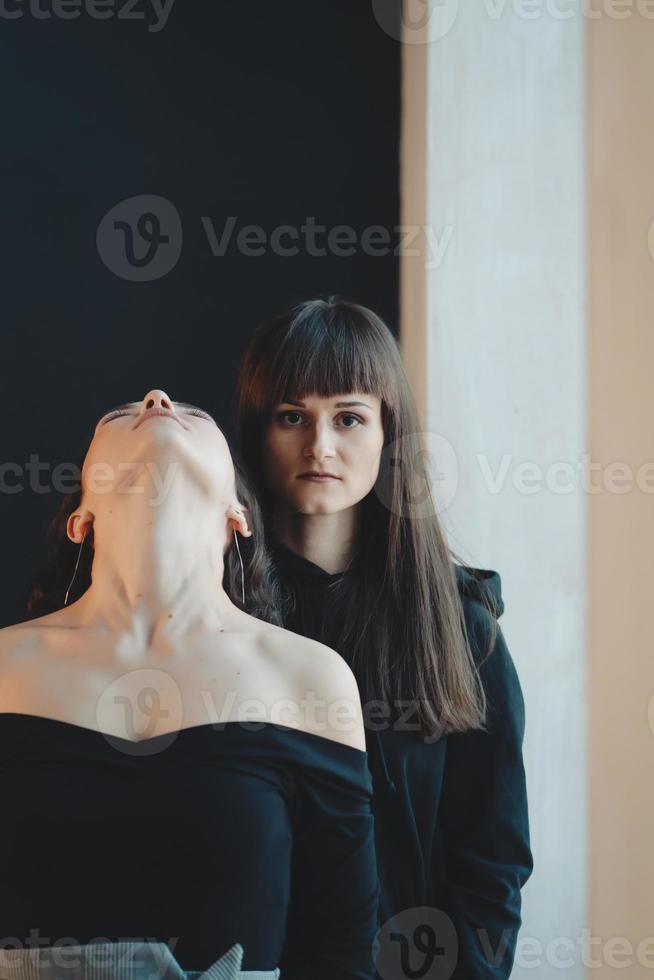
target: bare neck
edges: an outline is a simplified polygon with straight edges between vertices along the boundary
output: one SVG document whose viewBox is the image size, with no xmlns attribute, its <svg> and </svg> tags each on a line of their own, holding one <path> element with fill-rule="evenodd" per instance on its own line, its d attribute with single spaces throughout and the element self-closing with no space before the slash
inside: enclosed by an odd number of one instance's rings
<svg viewBox="0 0 654 980">
<path fill-rule="evenodd" d="M 286 546 L 331 574 L 345 570 L 351 559 L 358 526 L 358 516 L 356 508 L 352 507 L 332 514 L 306 515 L 284 509 L 277 512 L 275 519 L 276 536 Z"/>
<path fill-rule="evenodd" d="M 141 503 L 133 501 L 121 507 L 113 507 L 96 516 L 94 523 L 94 551 L 91 586 L 73 606 L 81 624 L 115 633 L 140 646 L 150 646 L 160 640 L 203 629 L 224 629 L 245 615 L 231 601 L 222 586 L 226 529 L 199 508 L 179 507 L 175 501 L 145 512 Z"/>
</svg>

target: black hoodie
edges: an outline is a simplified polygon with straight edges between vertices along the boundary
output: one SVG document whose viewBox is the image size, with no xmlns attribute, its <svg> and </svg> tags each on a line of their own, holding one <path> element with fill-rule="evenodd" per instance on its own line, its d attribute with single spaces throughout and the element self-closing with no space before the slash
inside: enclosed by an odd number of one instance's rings
<svg viewBox="0 0 654 980">
<path fill-rule="evenodd" d="M 471 731 L 446 735 L 435 741 L 425 741 L 419 732 L 394 730 L 369 721 L 366 726 L 366 740 L 374 791 L 375 834 L 381 890 L 379 913 L 380 927 L 403 910 L 428 907 L 443 910 L 453 925 L 457 939 L 450 939 L 443 954 L 455 968 L 450 980 L 486 980 L 510 976 L 521 919 L 521 889 L 532 871 L 525 775 L 522 758 L 525 712 L 520 682 L 498 623 L 493 653 L 486 659 L 491 620 L 480 600 L 483 593 L 499 618 L 504 610 L 499 573 L 491 570 L 475 570 L 478 578 L 455 564 L 470 643 L 488 701 L 487 732 Z M 296 601 L 284 624 L 287 628 L 337 649 L 339 622 L 338 597 L 352 572 L 331 574 L 278 542 L 271 549 L 282 583 Z M 397 919 L 400 929 L 419 938 L 417 912 Z M 411 963 L 424 962 L 409 941 Z"/>
</svg>

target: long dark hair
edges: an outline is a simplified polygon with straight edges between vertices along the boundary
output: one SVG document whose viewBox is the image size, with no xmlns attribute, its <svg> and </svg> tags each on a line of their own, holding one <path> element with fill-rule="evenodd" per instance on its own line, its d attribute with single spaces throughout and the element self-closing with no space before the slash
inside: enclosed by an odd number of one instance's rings
<svg viewBox="0 0 654 980">
<path fill-rule="evenodd" d="M 82 492 L 81 483 L 78 489 L 65 495 L 61 500 L 47 528 L 43 559 L 24 597 L 19 603 L 17 611 L 21 621 L 30 620 L 62 608 L 79 557 L 79 563 L 68 599 L 71 604 L 86 591 L 91 583 L 93 555 L 93 527 L 89 529 L 82 547 L 69 540 L 66 529 L 68 517 L 81 504 Z M 241 567 L 234 542 L 229 547 L 224 558 L 223 587 L 232 602 L 247 613 L 267 622 L 281 626 L 284 602 L 279 583 L 274 574 L 271 559 L 265 545 L 261 508 L 241 463 L 232 451 L 235 476 L 236 494 L 240 502 L 248 509 L 247 518 L 252 535 L 247 538 L 240 536 L 239 545 L 243 562 L 245 602 L 242 601 L 241 582 Z M 81 461 L 77 472 L 83 471 Z"/>
<path fill-rule="evenodd" d="M 417 520 L 408 515 L 429 484 L 419 464 L 425 449 L 416 408 L 394 336 L 378 315 L 361 305 L 332 296 L 302 303 L 258 329 L 243 358 L 239 374 L 236 409 L 239 451 L 257 490 L 266 526 L 274 529 L 274 499 L 266 480 L 263 462 L 263 436 L 275 404 L 313 394 L 325 397 L 356 391 L 380 397 L 385 449 L 400 446 L 412 465 L 382 465 L 374 489 L 361 501 L 359 531 L 349 567 L 356 572 L 348 580 L 339 650 L 348 653 L 363 696 L 383 700 L 390 705 L 407 699 L 415 706 L 423 734 L 432 738 L 451 732 L 485 728 L 487 701 L 469 640 L 452 557 L 475 577 L 475 572 L 449 548 L 435 510 Z M 492 621 L 487 657 L 494 647 L 497 625 L 493 608 L 481 595 Z"/>
</svg>

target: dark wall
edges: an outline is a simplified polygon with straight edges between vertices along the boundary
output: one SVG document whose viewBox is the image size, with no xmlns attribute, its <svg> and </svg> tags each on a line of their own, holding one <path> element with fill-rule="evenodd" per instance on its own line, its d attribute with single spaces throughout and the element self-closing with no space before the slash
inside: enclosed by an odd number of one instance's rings
<svg viewBox="0 0 654 980">
<path fill-rule="evenodd" d="M 372 306 L 396 328 L 398 301 L 398 176 L 400 45 L 378 26 L 370 3 L 351 0 L 285 0 L 281 3 L 174 0 L 165 25 L 150 3 L 104 0 L 109 19 L 95 19 L 81 0 L 77 19 L 62 19 L 74 6 L 48 6 L 48 0 L 6 0 L 0 20 L 0 81 L 3 93 L 1 170 L 3 195 L 2 488 L 0 496 L 6 575 L 0 606 L 0 626 L 15 621 L 15 603 L 41 550 L 45 522 L 59 500 L 52 471 L 62 461 L 76 462 L 100 414 L 119 402 L 140 398 L 151 387 L 164 387 L 172 397 L 207 407 L 231 436 L 230 411 L 236 365 L 254 325 L 299 299 L 333 290 Z M 281 225 L 293 226 L 297 239 L 283 237 L 281 245 L 298 251 L 292 256 L 278 254 L 269 237 Z M 234 231 L 221 256 L 212 255 L 209 226 L 219 240 L 231 216 Z M 363 245 L 361 233 L 372 225 L 386 228 L 388 245 L 381 236 Z M 334 249 L 327 233 L 339 225 L 351 226 Z M 244 249 L 237 236 L 249 223 L 259 227 Z M 263 255 L 246 254 L 264 239 Z M 325 230 L 302 231 L 311 220 Z M 350 235 L 352 255 L 341 255 Z"/>
</svg>

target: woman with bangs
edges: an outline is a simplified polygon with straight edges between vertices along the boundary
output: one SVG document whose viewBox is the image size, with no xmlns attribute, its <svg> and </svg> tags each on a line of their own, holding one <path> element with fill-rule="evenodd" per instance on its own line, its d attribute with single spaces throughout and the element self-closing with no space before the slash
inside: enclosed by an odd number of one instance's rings
<svg viewBox="0 0 654 980">
<path fill-rule="evenodd" d="M 5 980 L 86 980 L 101 968 L 107 980 L 163 976 L 170 980 L 370 980 L 374 973 L 373 952 L 379 889 L 375 855 L 370 783 L 359 692 L 352 672 L 335 651 L 282 627 L 255 497 L 212 415 L 152 388 L 140 399 L 102 414 L 84 454 L 79 490 L 64 497 L 50 529 L 48 558 L 32 587 L 23 621 L 0 630 L 0 770 L 4 792 L 0 812 L 0 979 Z M 304 710 L 308 694 L 319 702 L 317 712 Z M 339 708 L 339 725 L 331 723 L 333 703 Z"/>
<path fill-rule="evenodd" d="M 467 566 L 447 545 L 420 462 L 424 447 L 417 413 L 394 336 L 374 311 L 337 297 L 306 301 L 258 329 L 243 356 L 236 395 L 239 450 L 261 502 L 266 533 L 285 598 L 284 626 L 336 649 L 355 672 L 362 699 L 369 763 L 373 779 L 376 847 L 381 887 L 379 921 L 390 941 L 379 943 L 377 966 L 379 974 L 424 949 L 425 928 L 435 938 L 458 980 L 508 977 L 512 968 L 521 916 L 521 889 L 532 871 L 525 774 L 522 757 L 525 716 L 521 685 L 497 620 L 504 610 L 499 573 Z"/>
</svg>

